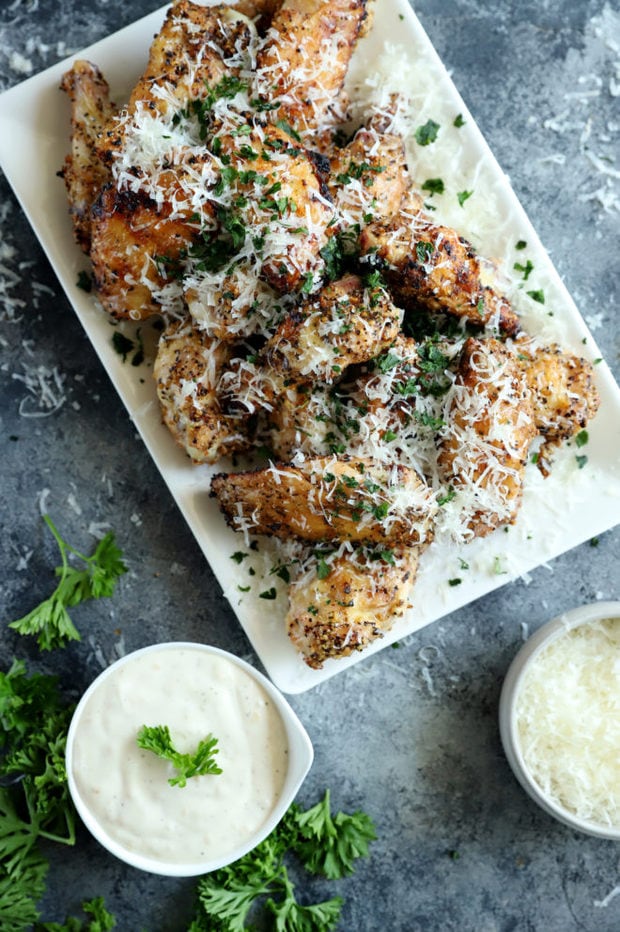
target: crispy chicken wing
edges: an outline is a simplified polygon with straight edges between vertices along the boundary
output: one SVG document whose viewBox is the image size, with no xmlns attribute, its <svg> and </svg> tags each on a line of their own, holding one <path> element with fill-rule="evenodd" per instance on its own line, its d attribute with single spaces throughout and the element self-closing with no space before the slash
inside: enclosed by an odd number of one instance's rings
<svg viewBox="0 0 620 932">
<path fill-rule="evenodd" d="M 194 225 L 170 217 L 167 205 L 161 211 L 150 198 L 142 193 L 118 191 L 113 185 L 105 187 L 93 207 L 91 257 L 97 294 L 105 309 L 116 319 L 142 320 L 162 311 L 168 300 L 179 303 L 180 291 L 175 285 L 176 265 L 196 235 Z M 170 294 L 165 290 L 170 285 Z"/>
<path fill-rule="evenodd" d="M 544 440 L 538 455 L 538 465 L 543 474 L 548 475 L 550 453 L 564 440 L 568 440 L 584 428 L 597 412 L 600 400 L 594 381 L 592 365 L 584 359 L 562 351 L 558 345 L 533 350 L 529 349 L 526 341 L 517 341 L 518 357 L 525 371 L 525 376 L 532 400 L 536 427 Z"/>
<path fill-rule="evenodd" d="M 253 444 L 248 434 L 248 413 L 233 414 L 223 411 L 218 386 L 232 354 L 230 346 L 210 337 L 185 320 L 173 322 L 162 334 L 154 367 L 154 375 L 164 421 L 177 442 L 195 463 L 213 463 L 227 454 L 249 449 Z"/>
<path fill-rule="evenodd" d="M 338 380 L 346 367 L 369 360 L 391 344 L 398 334 L 402 317 L 401 311 L 393 305 L 386 291 L 381 286 L 369 287 L 356 275 L 349 274 L 341 279 L 326 286 L 317 296 L 294 310 L 284 319 L 263 349 L 261 356 L 267 366 L 299 380 L 317 380 L 328 384 Z"/>
<path fill-rule="evenodd" d="M 99 145 L 102 157 L 110 162 L 121 155 L 128 136 L 139 123 L 154 128 L 157 120 L 162 117 L 168 118 L 171 125 L 184 113 L 192 101 L 203 101 L 222 79 L 234 77 L 246 63 L 248 48 L 252 40 L 254 28 L 246 16 L 225 5 L 205 6 L 186 0 L 176 0 L 169 9 L 162 27 L 153 40 L 146 70 L 133 89 L 127 106 L 118 119 L 112 119 L 104 129 Z M 134 165 L 135 170 L 141 170 L 142 166 Z"/>
<path fill-rule="evenodd" d="M 400 548 L 390 554 L 390 562 L 380 559 L 370 559 L 359 552 L 341 555 L 328 561 L 329 573 L 319 572 L 317 563 L 290 584 L 289 593 L 289 606 L 286 618 L 287 631 L 292 642 L 302 655 L 307 665 L 315 669 L 321 668 L 325 660 L 341 658 L 363 649 L 373 641 L 383 636 L 408 606 L 408 597 L 416 575 L 419 553 L 419 548 Z"/>
<path fill-rule="evenodd" d="M 260 276 L 279 292 L 287 294 L 315 275 L 320 276 L 324 264 L 320 254 L 330 235 L 328 229 L 334 217 L 334 210 L 315 159 L 304 149 L 295 144 L 290 135 L 279 127 L 257 123 L 242 135 L 225 134 L 218 136 L 219 149 L 228 161 L 222 175 L 233 210 L 228 216 L 228 233 L 238 242 L 238 258 L 251 258 L 259 264 Z"/>
<path fill-rule="evenodd" d="M 515 335 L 520 328 L 518 317 L 505 297 L 496 291 L 491 284 L 493 277 L 492 265 L 477 256 L 472 246 L 454 230 L 434 223 L 417 207 L 415 199 L 390 220 L 371 224 L 363 230 L 360 239 L 361 250 L 368 260 L 380 264 L 385 278 L 396 300 L 407 308 L 420 305 L 434 312 L 444 312 L 481 326 L 493 321 L 506 334 Z"/>
<path fill-rule="evenodd" d="M 311 132 L 326 124 L 333 124 L 342 118 L 344 114 L 334 112 L 355 45 L 367 25 L 369 0 L 285 0 L 273 18 L 272 24 L 257 55 L 256 94 L 263 108 L 274 107 L 269 116 L 275 121 L 285 120 L 299 133 Z"/>
<path fill-rule="evenodd" d="M 62 174 L 67 191 L 71 216 L 73 221 L 75 239 L 85 253 L 89 254 L 91 237 L 91 207 L 102 188 L 110 179 L 110 171 L 102 162 L 97 151 L 98 137 L 116 108 L 109 98 L 109 86 L 96 66 L 87 61 L 79 60 L 63 76 L 60 87 L 67 93 L 71 103 L 71 153 L 65 157 Z"/>
<path fill-rule="evenodd" d="M 375 222 L 386 220 L 396 214 L 409 185 L 409 181 L 403 140 L 399 136 L 378 132 L 371 126 L 359 129 L 351 142 L 344 147 L 333 151 L 328 186 L 340 218 L 339 228 L 360 232 L 371 220 Z"/>
<path fill-rule="evenodd" d="M 284 539 L 296 538 L 309 541 L 353 541 L 374 543 L 386 546 L 408 545 L 431 539 L 436 505 L 433 493 L 413 471 L 401 465 L 380 466 L 367 459 L 324 457 L 307 461 L 299 466 L 273 465 L 269 468 L 252 472 L 219 474 L 212 479 L 211 488 L 230 525 L 236 529 L 277 536 Z"/>
<path fill-rule="evenodd" d="M 522 367 L 505 345 L 494 339 L 484 340 L 468 338 L 463 349 L 456 380 L 446 399 L 439 463 L 447 482 L 463 493 L 467 525 L 473 536 L 485 536 L 497 527 L 513 521 L 519 505 L 524 471 L 530 444 L 536 433 L 532 402 Z"/>
</svg>

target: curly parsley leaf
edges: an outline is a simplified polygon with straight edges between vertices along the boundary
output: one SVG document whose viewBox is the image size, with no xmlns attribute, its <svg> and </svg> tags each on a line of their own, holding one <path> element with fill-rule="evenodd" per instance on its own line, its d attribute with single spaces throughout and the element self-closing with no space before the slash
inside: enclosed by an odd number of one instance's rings
<svg viewBox="0 0 620 932">
<path fill-rule="evenodd" d="M 0 775 L 12 779 L 10 785 L 0 789 L 0 928 L 9 932 L 22 932 L 38 918 L 37 903 L 44 891 L 47 863 L 37 850 L 40 838 L 71 845 L 75 843 L 75 815 L 68 791 L 65 764 L 66 736 L 73 708 L 64 704 L 59 693 L 56 677 L 39 674 L 27 675 L 24 661 L 14 660 L 9 670 L 0 674 Z"/>
<path fill-rule="evenodd" d="M 68 917 L 63 924 L 53 922 L 35 923 L 33 932 L 110 932 L 116 925 L 116 918 L 106 909 L 103 897 L 98 897 L 82 903 L 82 911 L 92 918 L 84 920 L 73 917 Z"/>
<path fill-rule="evenodd" d="M 283 932 L 329 932 L 337 927 L 343 900 L 337 896 L 323 902 L 309 905 L 298 902 L 294 885 L 290 878 L 285 860 L 291 856 L 297 855 L 307 869 L 331 878 L 340 878 L 352 872 L 354 859 L 368 855 L 368 843 L 375 838 L 374 827 L 369 817 L 363 813 L 331 815 L 328 791 L 321 802 L 305 813 L 294 803 L 272 834 L 254 849 L 235 863 L 203 877 L 198 882 L 198 912 L 188 932 L 241 932 L 255 926 L 246 924 L 251 915 L 252 920 L 259 920 L 261 906 L 267 927 Z"/>
<path fill-rule="evenodd" d="M 10 623 L 10 627 L 22 634 L 36 636 L 40 650 L 51 650 L 65 646 L 70 640 L 80 640 L 80 635 L 67 610 L 89 599 L 111 596 L 115 589 L 118 577 L 128 571 L 122 560 L 122 551 L 116 546 L 113 532 L 109 532 L 98 543 L 92 557 L 85 556 L 62 538 L 48 515 L 43 515 L 44 520 L 57 542 L 63 563 L 55 569 L 55 574 L 59 579 L 58 585 L 50 597 L 42 602 L 25 616 Z M 81 570 L 68 564 L 71 553 L 84 565 Z"/>
<path fill-rule="evenodd" d="M 350 815 L 340 812 L 332 818 L 330 810 L 330 795 L 327 789 L 323 800 L 307 811 L 296 816 L 301 837 L 295 845 L 295 850 L 303 861 L 307 869 L 314 873 L 322 874 L 329 879 L 337 879 L 353 873 L 354 868 L 353 863 L 356 859 L 368 856 L 368 843 L 376 838 L 372 821 L 367 814 L 359 811 Z"/>
<path fill-rule="evenodd" d="M 144 725 L 140 730 L 137 737 L 137 743 L 140 748 L 153 752 L 159 757 L 170 762 L 178 772 L 177 776 L 169 779 L 168 783 L 173 786 L 185 787 L 189 778 L 197 776 L 222 774 L 222 770 L 216 763 L 214 757 L 218 753 L 217 744 L 217 739 L 211 734 L 199 742 L 197 749 L 192 753 L 181 753 L 174 748 L 168 726 L 164 725 L 148 726 Z"/>
</svg>

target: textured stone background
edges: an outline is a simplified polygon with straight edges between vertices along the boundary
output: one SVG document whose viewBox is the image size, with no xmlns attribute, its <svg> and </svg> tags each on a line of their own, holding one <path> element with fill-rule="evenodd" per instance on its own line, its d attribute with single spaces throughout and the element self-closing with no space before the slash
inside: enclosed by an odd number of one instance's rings
<svg viewBox="0 0 620 932">
<path fill-rule="evenodd" d="M 498 737 L 497 706 L 502 678 L 524 635 L 560 611 L 593 599 L 618 598 L 618 529 L 602 536 L 598 547 L 580 546 L 532 574 L 531 584 L 512 583 L 314 690 L 292 699 L 313 740 L 317 758 L 299 801 L 311 805 L 328 785 L 337 808 L 365 808 L 376 821 L 379 839 L 352 879 L 328 889 L 318 882 L 302 892 L 310 897 L 340 893 L 346 900 L 341 928 L 355 932 L 507 932 L 511 930 L 613 932 L 620 928 L 620 881 L 618 845 L 575 834 L 543 814 L 518 787 L 504 758 Z M 49 569 L 57 555 L 40 519 L 40 492 L 70 540 L 87 544 L 90 521 L 105 521 L 115 528 L 132 567 L 112 605 L 104 600 L 79 609 L 84 641 L 48 661 L 78 693 L 119 650 L 118 626 L 125 650 L 168 638 L 171 624 L 178 638 L 205 639 L 256 661 L 241 630 L 64 297 L 5 180 L 0 175 L 0 481 L 0 601 L 5 619 L 18 617 L 49 592 Z M 526 2 L 466 0 L 418 0 L 415 9 L 517 193 L 618 378 L 618 148 L 620 73 L 620 15 L 601 0 Z M 82 831 L 76 849 L 54 853 L 44 918 L 61 920 L 85 898 L 103 894 L 125 932 L 182 932 L 191 911 L 192 881 L 159 879 L 123 867 Z M 0 88 L 6 88 L 155 8 L 149 0 L 82 2 L 78 0 L 4 0 L 0 6 Z M 14 377 L 26 352 L 30 364 L 62 368 L 69 400 L 53 418 L 21 419 L 17 408 L 28 390 Z M 36 653 L 2 629 L 0 655 L 4 669 L 15 651 L 41 665 Z M 8 311 L 6 297 L 25 302 L 16 316 Z"/>
</svg>

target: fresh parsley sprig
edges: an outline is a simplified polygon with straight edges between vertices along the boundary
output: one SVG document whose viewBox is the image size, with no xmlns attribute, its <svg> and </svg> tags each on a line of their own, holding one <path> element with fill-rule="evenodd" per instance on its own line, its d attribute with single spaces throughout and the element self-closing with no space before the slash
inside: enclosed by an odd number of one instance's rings
<svg viewBox="0 0 620 932">
<path fill-rule="evenodd" d="M 47 862 L 37 850 L 40 839 L 71 845 L 75 843 L 75 815 L 68 791 L 65 764 L 66 736 L 73 708 L 62 701 L 56 677 L 40 674 L 27 675 L 24 661 L 14 660 L 8 672 L 0 674 L 0 776 L 16 779 L 8 786 L 0 789 L 0 928 L 5 932 L 24 932 L 39 916 L 35 905 L 44 893 Z"/>
<path fill-rule="evenodd" d="M 62 538 L 49 516 L 45 514 L 43 518 L 58 544 L 63 564 L 55 568 L 55 574 L 59 579 L 58 585 L 50 597 L 42 602 L 22 618 L 11 622 L 9 626 L 23 635 L 36 636 L 40 650 L 51 650 L 65 646 L 70 640 L 80 640 L 80 635 L 67 610 L 89 599 L 112 596 L 119 576 L 128 571 L 122 560 L 122 551 L 116 546 L 113 532 L 108 532 L 98 543 L 94 553 L 89 557 L 83 554 Z M 68 563 L 71 553 L 84 564 L 84 569 L 77 569 Z"/>
<path fill-rule="evenodd" d="M 343 901 L 339 896 L 320 903 L 308 905 L 299 904 L 285 862 L 286 857 L 297 856 L 308 871 L 334 880 L 353 873 L 355 860 L 367 856 L 369 843 L 376 838 L 372 821 L 364 812 L 356 812 L 350 815 L 340 812 L 332 817 L 330 809 L 330 794 L 327 790 L 324 797 L 317 805 L 306 811 L 293 804 L 272 834 L 258 846 L 235 863 L 203 877 L 198 883 L 198 909 L 189 932 L 218 929 L 224 932 L 243 932 L 251 910 L 255 913 L 261 907 L 275 918 L 274 929 L 304 932 L 328 932 L 335 929 L 339 920 Z"/>
<path fill-rule="evenodd" d="M 195 752 L 191 753 L 181 753 L 174 748 L 168 725 L 145 726 L 140 729 L 137 738 L 138 747 L 153 752 L 159 757 L 170 762 L 178 772 L 177 776 L 170 778 L 167 782 L 172 786 L 186 787 L 187 779 L 197 776 L 222 774 L 222 770 L 216 763 L 214 757 L 218 752 L 217 746 L 217 739 L 211 733 L 204 739 L 200 741 Z"/>
</svg>

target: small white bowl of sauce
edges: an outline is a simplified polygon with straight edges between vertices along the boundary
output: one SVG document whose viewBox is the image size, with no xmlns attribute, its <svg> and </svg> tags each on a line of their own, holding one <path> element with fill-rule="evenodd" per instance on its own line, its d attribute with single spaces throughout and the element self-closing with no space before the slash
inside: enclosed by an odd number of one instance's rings
<svg viewBox="0 0 620 932">
<path fill-rule="evenodd" d="M 573 609 L 548 622 L 529 638 L 514 659 L 504 680 L 499 707 L 500 734 L 506 757 L 523 788 L 546 812 L 570 827 L 595 837 L 620 841 L 620 602 L 600 602 Z"/>
<path fill-rule="evenodd" d="M 69 790 L 79 816 L 94 837 L 115 856 L 138 869 L 169 876 L 194 876 L 216 870 L 242 857 L 271 833 L 288 809 L 313 762 L 313 749 L 308 735 L 290 705 L 268 679 L 242 659 L 217 648 L 192 642 L 170 642 L 140 649 L 111 664 L 87 689 L 74 712 L 67 737 L 66 762 Z M 184 787 L 168 782 L 178 774 L 172 763 L 138 745 L 137 736 L 143 726 L 167 725 L 175 750 L 191 754 L 209 734 L 217 739 L 215 763 L 222 772 L 189 777 Z"/>
</svg>

